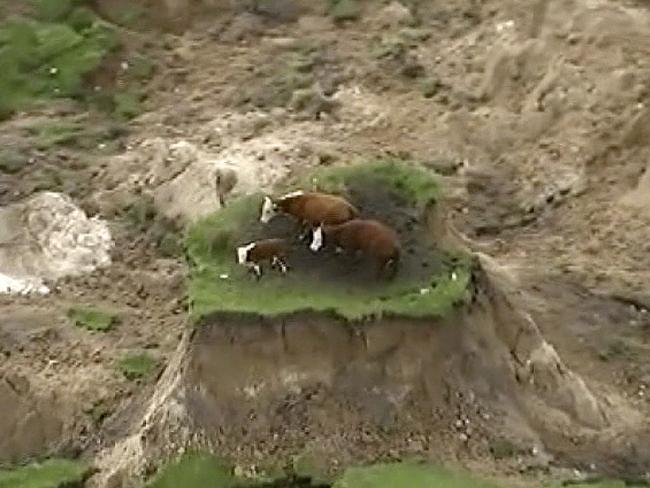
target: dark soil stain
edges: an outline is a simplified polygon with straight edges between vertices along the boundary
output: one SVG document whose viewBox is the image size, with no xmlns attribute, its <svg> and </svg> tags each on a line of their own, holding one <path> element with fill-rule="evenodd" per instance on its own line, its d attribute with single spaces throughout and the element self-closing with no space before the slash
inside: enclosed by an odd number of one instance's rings
<svg viewBox="0 0 650 488">
<path fill-rule="evenodd" d="M 439 275 L 454 264 L 453 258 L 437 251 L 423 223 L 422 213 L 419 209 L 409 206 L 402 196 L 387 188 L 378 186 L 376 181 L 368 180 L 348 185 L 348 198 L 361 212 L 363 218 L 376 219 L 394 228 L 400 237 L 402 252 L 395 280 L 399 282 L 424 282 L 433 276 Z M 334 253 L 333 247 L 327 245 L 317 253 L 312 252 L 309 247 L 311 237 L 302 242 L 298 240 L 297 224 L 291 216 L 277 215 L 266 226 L 257 221 L 241 232 L 239 244 L 265 238 L 286 238 L 290 240 L 290 250 L 287 260 L 292 272 L 300 275 L 300 279 L 335 284 L 343 283 L 357 287 L 380 286 L 386 282 L 376 278 L 376 265 L 368 257 Z"/>
</svg>

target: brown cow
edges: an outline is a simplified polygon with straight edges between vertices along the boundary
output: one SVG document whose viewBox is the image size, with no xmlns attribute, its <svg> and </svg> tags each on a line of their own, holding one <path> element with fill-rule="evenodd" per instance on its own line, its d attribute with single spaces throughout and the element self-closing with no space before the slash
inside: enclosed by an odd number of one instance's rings
<svg viewBox="0 0 650 488">
<path fill-rule="evenodd" d="M 307 231 L 301 234 L 301 239 L 305 237 L 308 231 L 322 224 L 339 224 L 358 217 L 360 213 L 352 204 L 342 197 L 326 193 L 297 191 L 285 195 L 276 199 L 266 196 L 262 205 L 260 219 L 261 223 L 267 223 L 280 212 L 297 218 L 301 231 L 307 227 Z"/>
<path fill-rule="evenodd" d="M 278 267 L 284 275 L 287 271 L 286 258 L 288 247 L 288 243 L 283 239 L 264 239 L 246 244 L 237 248 L 237 260 L 239 264 L 247 267 L 249 271 L 253 271 L 259 280 L 262 274 L 261 263 L 266 261 L 270 262 L 271 268 Z"/>
<path fill-rule="evenodd" d="M 386 269 L 391 268 L 391 279 L 394 275 L 400 258 L 401 248 L 398 235 L 392 228 L 376 220 L 355 219 L 336 225 L 326 225 L 320 226 L 314 231 L 313 238 L 310 248 L 315 253 L 324 246 L 324 242 L 329 240 L 337 246 L 338 250 L 343 250 L 354 253 L 360 252 L 375 260 L 378 265 L 378 278 Z"/>
</svg>

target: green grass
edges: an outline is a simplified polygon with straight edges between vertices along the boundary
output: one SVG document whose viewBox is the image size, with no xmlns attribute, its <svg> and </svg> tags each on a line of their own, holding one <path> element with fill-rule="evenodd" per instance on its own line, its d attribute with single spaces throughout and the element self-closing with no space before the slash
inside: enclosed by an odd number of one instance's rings
<svg viewBox="0 0 650 488">
<path fill-rule="evenodd" d="M 90 150 L 98 149 L 101 143 L 108 144 L 124 134 L 124 129 L 115 123 L 109 124 L 100 123 L 94 124 L 87 119 L 68 119 L 61 117 L 55 121 L 47 120 L 35 122 L 26 128 L 26 133 L 29 137 L 29 145 L 45 151 L 56 147 L 65 147 Z"/>
<path fill-rule="evenodd" d="M 233 488 L 237 487 L 236 479 L 230 474 L 230 470 L 221 462 L 213 456 L 206 454 L 191 453 L 185 455 L 178 461 L 170 464 L 161 470 L 159 474 L 152 481 L 145 485 L 145 488 Z"/>
<path fill-rule="evenodd" d="M 649 486 L 648 483 L 641 484 L 637 484 L 629 482 L 613 480 L 607 480 L 605 481 L 598 481 L 573 484 L 558 485 L 554 485 L 549 488 L 640 488 Z"/>
<path fill-rule="evenodd" d="M 361 7 L 358 0 L 329 0 L 328 10 L 329 14 L 335 22 L 340 22 L 357 20 L 361 15 Z"/>
<path fill-rule="evenodd" d="M 142 102 L 144 97 L 143 94 L 137 91 L 125 91 L 114 94 L 113 101 L 114 106 L 113 113 L 119 118 L 126 120 L 132 119 L 142 113 L 143 109 Z"/>
<path fill-rule="evenodd" d="M 332 488 L 507 488 L 508 485 L 478 479 L 469 474 L 433 465 L 403 462 L 404 463 L 380 464 L 348 468 L 332 483 Z M 213 455 L 202 453 L 187 453 L 178 460 L 167 465 L 148 483 L 142 488 L 260 488 L 267 486 L 264 479 L 246 480 L 239 479 L 232 475 L 232 469 Z M 576 488 L 623 488 L 627 486 L 633 487 L 638 485 L 627 485 L 621 481 L 604 481 L 604 482 L 567 485 Z M 273 486 L 292 486 L 290 482 L 282 483 L 282 477 L 274 478 Z M 312 478 L 311 483 L 320 486 L 331 482 L 324 479 L 316 481 Z M 542 485 L 551 488 L 560 488 L 561 485 Z M 5 486 L 0 483 L 0 488 Z"/>
<path fill-rule="evenodd" d="M 140 54 L 124 53 L 129 65 L 120 89 L 105 86 L 101 92 L 95 92 L 88 82 L 90 76 L 100 68 L 107 57 L 122 46 L 116 26 L 98 17 L 91 8 L 92 2 L 84 0 L 33 0 L 33 18 L 16 16 L 0 21 L 0 119 L 9 117 L 17 111 L 28 109 L 41 102 L 59 98 L 72 98 L 96 106 L 123 120 L 131 119 L 142 112 L 143 86 L 153 73 L 155 66 L 153 61 Z"/>
<path fill-rule="evenodd" d="M 29 157 L 27 156 L 26 151 L 11 147 L 0 147 L 0 173 L 13 174 L 17 173 L 24 169 L 28 164 Z"/>
<path fill-rule="evenodd" d="M 96 332 L 107 332 L 117 323 L 118 319 L 117 315 L 111 312 L 93 307 L 77 306 L 69 309 L 67 315 L 74 325 Z"/>
<path fill-rule="evenodd" d="M 84 479 L 89 472 L 88 466 L 75 461 L 51 459 L 44 462 L 9 470 L 0 470 L 0 488 L 81 488 L 83 484 Z"/>
<path fill-rule="evenodd" d="M 317 188 L 326 191 L 347 194 L 349 184 L 360 181 L 371 182 L 371 184 L 389 188 L 395 193 L 400 195 L 404 198 L 407 205 L 423 208 L 437 201 L 441 195 L 442 189 L 437 178 L 428 170 L 413 162 L 388 159 L 384 159 L 342 167 L 334 167 L 326 168 L 316 172 L 305 179 L 304 185 L 309 181 L 316 184 Z"/>
<path fill-rule="evenodd" d="M 38 100 L 66 97 L 80 98 L 84 93 L 84 78 L 99 67 L 105 56 L 119 44 L 112 27 L 95 17 L 91 25 L 77 20 L 74 24 L 79 30 L 65 23 L 53 22 L 63 13 L 57 13 L 56 4 L 41 17 L 52 20 L 43 21 L 14 17 L 0 23 L 0 117 L 10 115 L 15 111 L 23 109 Z"/>
<path fill-rule="evenodd" d="M 189 289 L 192 316 L 197 320 L 213 312 L 254 313 L 269 316 L 278 316 L 301 311 L 329 312 L 350 320 L 387 314 L 417 317 L 443 316 L 465 297 L 471 274 L 472 260 L 467 256 L 454 257 L 441 254 L 444 272 L 423 279 L 406 277 L 380 286 L 358 287 L 343 286 L 339 283 L 326 283 L 302 276 L 298 269 L 285 277 L 269 272 L 258 282 L 253 281 L 244 268 L 235 262 L 235 247 L 242 243 L 249 228 L 257 225 L 262 195 L 251 195 L 232 202 L 225 208 L 198 222 L 189 229 L 186 241 L 187 251 L 192 265 Z M 393 161 L 371 163 L 321 171 L 305 180 L 316 178 L 319 187 L 344 193 L 348 184 L 361 181 L 366 185 L 381 185 L 396 192 L 404 200 L 404 204 L 423 208 L 437 200 L 441 190 L 433 174 L 421 168 Z"/>
<path fill-rule="evenodd" d="M 126 355 L 118 362 L 117 367 L 120 372 L 124 375 L 126 379 L 133 381 L 140 379 L 147 378 L 154 371 L 158 364 L 157 360 L 144 351 L 143 353 L 131 353 Z"/>
<path fill-rule="evenodd" d="M 364 467 L 356 467 L 347 469 L 341 477 L 334 484 L 332 488 L 497 488 L 497 485 L 475 479 L 467 475 L 440 468 L 425 465 L 405 463 L 401 464 L 380 464 Z"/>
</svg>

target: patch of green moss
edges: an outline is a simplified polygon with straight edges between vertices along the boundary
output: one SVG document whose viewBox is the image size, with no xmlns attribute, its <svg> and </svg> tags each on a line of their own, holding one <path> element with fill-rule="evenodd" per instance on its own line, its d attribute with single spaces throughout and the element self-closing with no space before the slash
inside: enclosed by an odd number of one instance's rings
<svg viewBox="0 0 650 488">
<path fill-rule="evenodd" d="M 437 201 L 440 196 L 442 190 L 438 180 L 430 171 L 415 163 L 401 160 L 383 159 L 361 164 L 355 164 L 345 167 L 332 167 L 323 169 L 308 177 L 319 189 L 343 194 L 347 193 L 349 183 L 361 181 L 386 187 L 405 198 L 407 204 L 422 208 Z"/>
<path fill-rule="evenodd" d="M 13 174 L 20 172 L 28 163 L 28 156 L 23 151 L 10 147 L 0 147 L 0 173 Z"/>
<path fill-rule="evenodd" d="M 145 352 L 140 353 L 131 353 L 126 355 L 118 362 L 117 367 L 120 372 L 125 376 L 125 378 L 131 381 L 146 378 L 154 371 L 158 364 L 158 361 L 149 354 Z"/>
<path fill-rule="evenodd" d="M 149 58 L 145 56 L 140 54 L 136 54 L 130 58 L 128 62 L 129 66 L 127 74 L 131 77 L 138 80 L 144 80 L 150 78 L 153 73 L 155 69 L 155 63 Z"/>
<path fill-rule="evenodd" d="M 142 113 L 143 109 L 142 103 L 143 99 L 143 94 L 136 91 L 124 91 L 116 93 L 113 97 L 114 107 L 113 113 L 119 118 L 127 120 L 132 119 Z"/>
<path fill-rule="evenodd" d="M 63 146 L 76 148 L 91 149 L 98 148 L 101 143 L 107 143 L 123 134 L 122 130 L 114 126 L 106 126 L 102 124 L 96 125 L 89 124 L 88 121 L 70 120 L 60 118 L 55 121 L 44 121 L 33 124 L 26 129 L 30 137 L 30 143 L 43 151 L 58 146 Z"/>
<path fill-rule="evenodd" d="M 234 488 L 237 486 L 236 479 L 231 475 L 230 470 L 220 460 L 209 454 L 190 453 L 185 455 L 176 462 L 170 464 L 161 470 L 157 476 L 150 482 L 146 484 L 144 488 Z"/>
<path fill-rule="evenodd" d="M 52 459 L 40 463 L 36 463 L 14 469 L 4 470 L 0 469 L 0 488 L 82 488 L 84 479 L 90 471 L 89 467 L 79 462 L 67 460 L 62 460 Z"/>
<path fill-rule="evenodd" d="M 231 202 L 227 207 L 193 225 L 189 230 L 186 245 L 191 264 L 189 291 L 192 315 L 197 320 L 213 312 L 253 313 L 269 316 L 277 316 L 302 311 L 329 312 L 348 319 L 357 319 L 388 314 L 418 317 L 443 316 L 466 297 L 473 264 L 469 256 L 451 256 L 440 251 L 436 258 L 441 262 L 438 273 L 422 277 L 405 276 L 377 286 L 348 286 L 340 282 L 323 282 L 297 269 L 285 276 L 269 273 L 256 283 L 235 260 L 235 248 L 245 239 L 249 239 L 245 233 L 258 224 L 261 195 L 252 195 Z M 306 180 L 316 179 L 319 188 L 345 193 L 348 184 L 361 182 L 369 188 L 379 185 L 396 192 L 407 205 L 423 208 L 435 201 L 440 194 L 440 187 L 434 175 L 419 167 L 394 161 L 381 162 L 322 170 Z"/>
<path fill-rule="evenodd" d="M 565 483 L 561 485 L 553 485 L 553 488 L 625 488 L 640 488 L 649 486 L 648 482 L 641 482 L 637 483 L 618 480 L 605 480 L 601 481 L 596 481 L 580 483 Z"/>
<path fill-rule="evenodd" d="M 76 4 L 82 3 L 81 1 L 75 0 L 31 0 L 37 17 L 41 20 L 49 22 L 56 22 L 65 19 L 71 12 Z"/>
<path fill-rule="evenodd" d="M 77 306 L 69 309 L 67 315 L 74 325 L 91 331 L 100 332 L 108 332 L 118 321 L 118 316 L 114 313 L 93 307 Z"/>
<path fill-rule="evenodd" d="M 84 81 L 87 76 L 99 67 L 105 56 L 119 44 L 115 33 L 111 26 L 97 18 L 81 21 L 79 12 L 71 24 L 58 21 L 60 16 L 66 16 L 69 10 L 67 5 L 51 2 L 43 2 L 41 17 L 49 20 L 41 21 L 17 17 L 10 18 L 0 23 L 0 117 L 5 117 L 16 111 L 27 107 L 36 101 L 64 97 L 82 98 L 84 94 Z"/>
<path fill-rule="evenodd" d="M 300 455 L 295 457 L 292 461 L 292 470 L 295 475 L 300 478 L 310 479 L 313 485 L 322 486 L 329 486 L 333 481 L 327 470 L 327 457 L 317 452 L 305 452 Z"/>
<path fill-rule="evenodd" d="M 333 488 L 436 488 L 497 488 L 497 485 L 475 479 L 468 475 L 441 468 L 418 464 L 380 464 L 364 467 L 356 467 L 347 469 L 341 477 L 334 483 Z"/>
<path fill-rule="evenodd" d="M 329 14 L 335 22 L 353 21 L 359 19 L 361 15 L 361 7 L 358 0 L 329 0 L 329 5 L 328 10 Z"/>
<path fill-rule="evenodd" d="M 28 130 L 34 136 L 36 144 L 39 149 L 47 149 L 53 146 L 67 146 L 76 145 L 84 132 L 83 126 L 78 123 L 71 123 L 62 121 L 53 123 L 51 122 L 31 126 Z"/>
</svg>

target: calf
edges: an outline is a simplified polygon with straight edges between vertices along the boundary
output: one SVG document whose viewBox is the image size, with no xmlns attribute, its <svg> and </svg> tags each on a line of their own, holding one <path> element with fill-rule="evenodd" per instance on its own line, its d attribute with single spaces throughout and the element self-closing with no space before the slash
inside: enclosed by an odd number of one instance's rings
<svg viewBox="0 0 650 488">
<path fill-rule="evenodd" d="M 239 264 L 247 267 L 249 271 L 253 271 L 258 279 L 262 276 L 261 262 L 270 261 L 271 268 L 278 267 L 284 275 L 288 268 L 285 261 L 288 248 L 288 243 L 283 239 L 265 239 L 263 240 L 255 241 L 237 248 L 237 259 Z"/>
<path fill-rule="evenodd" d="M 295 217 L 298 221 L 301 231 L 307 227 L 307 231 L 301 234 L 301 240 L 305 237 L 308 231 L 322 224 L 339 224 L 358 217 L 360 213 L 352 204 L 342 197 L 326 193 L 297 191 L 285 195 L 277 199 L 266 196 L 262 205 L 260 219 L 261 223 L 268 223 L 276 214 L 283 213 Z"/>
<path fill-rule="evenodd" d="M 375 260 L 378 266 L 377 273 L 378 278 L 386 269 L 391 268 L 391 279 L 396 272 L 401 252 L 398 234 L 391 228 L 376 220 L 355 219 L 336 225 L 321 225 L 313 232 L 313 238 L 310 248 L 314 253 L 323 247 L 325 241 L 330 240 L 337 246 L 338 250 L 342 250 L 355 253 L 360 252 Z"/>
</svg>

